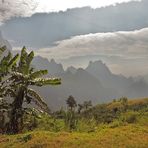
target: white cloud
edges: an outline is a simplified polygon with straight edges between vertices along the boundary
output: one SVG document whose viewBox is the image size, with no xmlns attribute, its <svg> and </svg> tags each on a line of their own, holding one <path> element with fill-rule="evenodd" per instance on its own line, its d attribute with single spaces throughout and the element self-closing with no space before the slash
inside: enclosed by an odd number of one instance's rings
<svg viewBox="0 0 148 148">
<path fill-rule="evenodd" d="M 133 1 L 131 0 L 102 0 L 104 1 L 100 0 L 63 0 L 65 1 L 59 0 L 37 0 L 0 0 L 0 25 L 5 21 L 11 18 L 12 17 L 17 17 L 19 16 L 24 17 L 29 16 L 35 13 L 40 12 L 47 12 L 65 10 L 68 8 L 81 7 L 85 6 L 89 6 L 93 8 L 110 5 L 112 4 L 124 2 Z M 133 0 L 136 1 L 140 1 L 138 0 Z"/>
<path fill-rule="evenodd" d="M 0 0 L 0 24 L 5 21 L 11 18 L 11 17 L 15 17 L 24 16 L 24 17 L 32 15 L 35 11 L 37 5 L 36 0 Z"/>
<path fill-rule="evenodd" d="M 97 54 L 107 55 L 124 56 L 125 58 L 129 58 L 129 57 L 133 58 L 138 57 L 147 57 L 148 55 L 148 28 L 143 29 L 129 32 L 122 32 L 104 33 L 100 33 L 84 35 L 72 37 L 73 38 L 57 42 L 55 46 L 50 48 L 46 48 L 38 50 L 38 53 L 44 55 L 42 56 L 57 58 L 68 58 L 72 56 L 78 56 L 93 55 Z"/>
<path fill-rule="evenodd" d="M 68 8 L 81 7 L 85 6 L 89 6 L 93 8 L 102 7 L 100 6 L 105 6 L 117 3 L 128 2 L 133 0 L 63 0 L 65 1 L 59 0 L 61 1 L 57 0 L 47 0 L 49 1 L 45 0 L 38 0 L 36 1 L 40 4 L 39 5 L 37 9 L 37 11 L 42 12 L 57 11 L 62 10 L 66 10 Z M 136 0 L 138 1 L 140 0 Z"/>
<path fill-rule="evenodd" d="M 104 57 L 99 59 L 103 59 L 106 64 L 107 61 L 107 63 L 114 73 L 121 73 L 128 76 L 131 75 L 135 75 L 144 74 L 148 73 L 147 62 L 148 64 L 148 28 L 144 28 L 144 29 L 127 32 L 123 32 L 103 33 L 90 34 L 86 35 L 76 36 L 66 40 L 60 41 L 56 43 L 57 45 L 53 47 L 41 49 L 36 52 L 37 55 L 40 55 L 49 59 L 54 58 L 57 60 L 62 61 L 68 66 L 68 61 L 70 64 L 75 63 L 78 67 L 78 65 L 82 66 L 86 66 L 89 59 L 95 59 L 91 57 L 94 57 L 98 60 L 96 56 L 100 57 Z M 87 61 L 85 60 L 83 59 L 87 59 Z"/>
</svg>

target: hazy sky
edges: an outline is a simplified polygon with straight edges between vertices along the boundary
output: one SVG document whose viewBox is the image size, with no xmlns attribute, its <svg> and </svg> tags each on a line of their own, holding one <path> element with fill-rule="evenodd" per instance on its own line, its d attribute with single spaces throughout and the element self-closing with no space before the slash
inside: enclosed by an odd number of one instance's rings
<svg viewBox="0 0 148 148">
<path fill-rule="evenodd" d="M 139 0 L 53 0 L 55 1 L 51 0 L 0 0 L 0 24 L 6 20 L 10 19 L 11 17 L 26 16 L 30 16 L 35 13 L 38 12 L 49 12 L 54 11 L 65 10 L 68 8 L 73 8 L 77 7 L 90 6 L 94 8 L 105 6 L 117 3 L 132 1 L 141 1 Z"/>
<path fill-rule="evenodd" d="M 87 6 L 91 6 L 93 8 L 102 7 L 100 6 L 105 6 L 117 3 L 132 1 L 133 0 L 53 0 L 55 1 L 51 0 L 36 0 L 38 5 L 37 10 L 37 11 L 42 12 L 56 11 L 61 10 L 66 10 L 68 8 L 80 7 Z"/>
</svg>

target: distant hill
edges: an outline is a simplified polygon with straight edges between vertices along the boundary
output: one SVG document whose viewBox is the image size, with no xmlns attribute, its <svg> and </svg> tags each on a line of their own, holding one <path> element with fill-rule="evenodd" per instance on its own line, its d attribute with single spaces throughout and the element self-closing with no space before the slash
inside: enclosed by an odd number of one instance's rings
<svg viewBox="0 0 148 148">
<path fill-rule="evenodd" d="M 144 82 L 144 79 L 134 82 L 128 87 L 126 92 L 124 93 L 128 95 L 126 96 L 133 97 L 143 97 L 148 96 L 148 84 L 145 80 Z"/>
<path fill-rule="evenodd" d="M 148 84 L 148 75 L 146 75 L 145 74 L 144 79 Z"/>
<path fill-rule="evenodd" d="M 127 102 L 129 110 L 130 109 L 137 110 L 135 109 L 139 110 L 138 109 L 146 108 L 144 107 L 148 106 L 148 98 L 140 98 L 142 99 L 138 98 L 140 99 L 129 99 Z M 122 104 L 120 101 L 116 100 L 116 101 L 111 102 L 107 104 L 107 108 L 111 110 L 113 110 L 115 108 L 119 108 L 123 105 Z M 100 105 L 96 105 L 96 107 L 98 106 Z"/>
<path fill-rule="evenodd" d="M 109 96 L 112 94 L 113 95 L 113 93 L 111 93 L 109 89 L 105 89 L 99 80 L 94 77 L 84 70 L 82 69 L 78 69 L 76 73 L 74 74 L 68 71 L 62 74 L 55 75 L 62 79 L 62 85 L 53 87 L 47 86 L 48 87 L 37 88 L 41 95 L 45 97 L 46 101 L 51 108 L 54 109 L 55 107 L 57 108 L 63 106 L 65 106 L 65 101 L 68 97 L 70 95 L 74 96 L 78 101 L 78 102 L 82 102 L 88 100 L 92 100 L 92 102 L 96 104 L 98 102 L 104 102 L 108 100 L 105 100 L 113 97 Z"/>
<path fill-rule="evenodd" d="M 87 68 L 86 67 L 86 71 L 93 75 L 95 77 L 100 80 L 104 87 L 109 88 L 115 90 L 116 90 L 117 94 L 119 95 L 123 95 L 124 90 L 134 81 L 130 78 L 129 79 L 125 77 L 122 75 L 116 75 L 111 72 L 107 66 L 103 63 L 101 62 L 103 61 L 96 61 L 94 62 L 90 62 Z"/>
<path fill-rule="evenodd" d="M 2 33 L 0 30 L 0 47 L 5 46 L 6 46 L 8 50 L 11 50 L 12 48 L 9 42 L 3 38 Z"/>
<path fill-rule="evenodd" d="M 62 64 L 57 64 L 54 59 L 51 59 L 50 63 L 47 59 L 40 56 L 38 56 L 34 58 L 32 64 L 33 65 L 34 65 L 36 69 L 47 69 L 49 74 L 52 75 L 62 73 L 64 73 L 64 70 Z"/>
<path fill-rule="evenodd" d="M 46 100 L 49 106 L 53 109 L 55 109 L 56 108 L 52 106 L 60 107 L 65 105 L 65 100 L 69 97 L 67 96 L 72 95 L 79 101 L 77 102 L 82 102 L 88 100 L 93 100 L 91 101 L 95 104 L 102 102 L 105 102 L 113 99 L 114 98 L 118 98 L 122 96 L 126 96 L 130 98 L 143 97 L 148 96 L 148 84 L 144 81 L 138 80 L 134 80 L 134 78 L 127 78 L 122 75 L 116 75 L 112 73 L 106 65 L 101 61 L 90 62 L 87 68 L 85 69 L 81 69 L 83 68 L 78 69 L 72 66 L 68 68 L 64 71 L 62 64 L 57 64 L 53 58 L 50 62 L 46 59 L 38 56 L 39 57 L 36 57 L 33 63 L 34 66 L 39 69 L 48 69 L 49 71 L 49 76 L 54 76 L 59 77 L 62 79 L 62 83 L 60 86 L 56 86 L 54 87 L 48 86 L 40 88 L 36 88 L 40 93 Z"/>
<path fill-rule="evenodd" d="M 69 67 L 68 67 L 66 71 L 68 72 L 72 72 L 70 73 L 74 74 L 78 71 L 77 70 L 75 67 L 71 66 Z"/>
</svg>

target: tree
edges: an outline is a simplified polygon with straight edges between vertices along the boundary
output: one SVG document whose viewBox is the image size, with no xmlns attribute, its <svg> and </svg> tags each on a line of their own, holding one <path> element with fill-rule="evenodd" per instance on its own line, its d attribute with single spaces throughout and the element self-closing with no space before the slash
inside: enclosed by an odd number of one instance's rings
<svg viewBox="0 0 148 148">
<path fill-rule="evenodd" d="M 66 101 L 67 104 L 70 109 L 73 110 L 77 105 L 77 104 L 73 96 L 69 96 L 67 100 Z"/>
<path fill-rule="evenodd" d="M 67 100 L 66 99 L 67 106 L 68 104 L 68 109 L 66 113 L 65 114 L 65 122 L 66 128 L 67 126 L 69 130 L 72 130 L 76 128 L 77 123 L 77 119 L 75 111 L 75 108 L 77 105 L 76 101 L 73 96 L 69 96 Z"/>
<path fill-rule="evenodd" d="M 83 106 L 85 109 L 86 110 L 92 106 L 92 102 L 90 101 L 84 101 Z"/>
<path fill-rule="evenodd" d="M 128 107 L 128 98 L 126 97 L 122 97 L 121 96 L 120 101 L 123 107 L 123 111 L 127 111 Z"/>
<path fill-rule="evenodd" d="M 82 104 L 78 104 L 78 114 L 80 114 L 83 108 L 83 105 Z"/>
<path fill-rule="evenodd" d="M 79 115 L 82 111 L 87 111 L 91 106 L 92 108 L 92 103 L 90 99 L 89 101 L 85 101 L 81 104 L 78 104 L 78 111 Z"/>
<path fill-rule="evenodd" d="M 7 102 L 4 98 L 10 96 L 11 96 L 12 90 L 11 92 L 9 79 L 11 76 L 11 74 L 10 74 L 14 66 L 17 62 L 19 58 L 19 55 L 17 54 L 13 57 L 10 51 L 7 55 L 3 56 L 5 55 L 3 53 L 7 50 L 6 47 L 7 46 L 2 46 L 4 47 L 0 47 L 0 100 L 1 98 L 0 105 L 1 120 L 2 118 L 1 123 L 2 127 L 1 132 L 6 132 L 7 129 L 9 124 L 10 119 L 9 116 L 10 112 L 11 104 Z"/>
<path fill-rule="evenodd" d="M 11 76 L 9 79 L 11 89 L 10 89 L 12 93 L 11 94 L 14 99 L 12 103 L 11 117 L 10 121 L 10 125 L 9 132 L 16 133 L 20 132 L 19 131 L 19 120 L 21 120 L 23 115 L 23 103 L 26 102 L 29 104 L 32 102 L 43 110 L 46 111 L 48 111 L 48 107 L 47 105 L 41 97 L 41 96 L 37 94 L 34 90 L 29 87 L 32 86 L 38 86 L 40 87 L 46 85 L 57 85 L 61 84 L 61 80 L 57 78 L 41 78 L 49 72 L 46 70 L 44 70 L 34 71 L 35 70 L 31 67 L 31 63 L 34 57 L 34 53 L 33 51 L 28 54 L 25 47 L 24 46 L 21 52 L 20 59 L 18 63 L 13 69 L 11 73 L 10 72 Z"/>
</svg>

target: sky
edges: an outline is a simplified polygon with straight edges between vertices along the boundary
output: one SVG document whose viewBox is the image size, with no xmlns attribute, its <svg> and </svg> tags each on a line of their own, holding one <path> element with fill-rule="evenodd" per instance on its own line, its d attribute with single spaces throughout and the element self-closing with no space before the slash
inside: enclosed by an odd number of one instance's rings
<svg viewBox="0 0 148 148">
<path fill-rule="evenodd" d="M 95 8 L 110 5 L 112 4 L 125 2 L 132 1 L 141 1 L 139 0 L 53 0 L 55 1 L 51 0 L 0 0 L 0 24 L 5 21 L 11 18 L 12 17 L 25 16 L 30 16 L 35 13 L 40 12 L 47 12 L 58 11 L 63 10 L 64 11 L 69 8 L 81 7 L 88 6 Z"/>
<path fill-rule="evenodd" d="M 80 7 L 89 6 L 93 8 L 101 7 L 103 6 L 107 6 L 112 4 L 125 2 L 132 1 L 130 0 L 59 0 L 61 1 L 57 0 L 36 0 L 38 5 L 36 12 L 37 11 L 42 12 L 57 11 L 62 10 L 66 10 L 68 8 Z"/>
<path fill-rule="evenodd" d="M 88 8 L 86 9 L 81 8 L 81 9 L 73 11 L 66 11 L 67 8 L 71 8 L 87 6 L 94 8 L 102 7 L 116 4 L 117 3 L 127 2 L 131 0 L 58 0 L 0 0 L 0 29 L 5 39 L 7 39 L 12 45 L 14 50 L 20 49 L 24 44 L 31 49 L 34 49 L 36 54 L 45 57 L 50 60 L 52 58 L 56 59 L 58 62 L 62 62 L 65 67 L 72 65 L 78 67 L 86 67 L 90 59 L 91 60 L 101 60 L 109 66 L 113 73 L 122 74 L 127 76 L 148 75 L 148 21 L 148 0 L 143 0 L 138 3 L 133 4 L 129 3 L 125 6 L 111 7 L 98 10 Z M 57 12 L 54 16 L 48 12 Z M 49 14 L 35 14 L 46 12 Z M 58 12 L 61 10 L 66 12 Z"/>
</svg>

